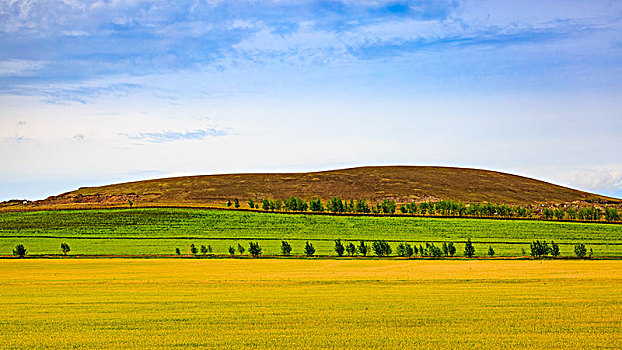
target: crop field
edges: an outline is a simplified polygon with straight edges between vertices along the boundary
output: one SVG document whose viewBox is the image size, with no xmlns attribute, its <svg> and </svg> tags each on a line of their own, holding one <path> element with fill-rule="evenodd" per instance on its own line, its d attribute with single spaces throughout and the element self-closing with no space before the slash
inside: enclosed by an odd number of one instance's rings
<svg viewBox="0 0 622 350">
<path fill-rule="evenodd" d="M 596 256 L 622 256 L 622 225 L 595 223 L 577 223 L 512 220 L 380 217 L 296 215 L 210 210 L 161 208 L 157 209 L 128 209 L 0 213 L 0 255 L 10 255 L 15 244 L 24 244 L 31 254 L 59 254 L 60 243 L 65 242 L 72 246 L 71 254 L 104 255 L 136 255 L 173 254 L 176 247 L 184 254 L 188 253 L 190 244 L 212 246 L 214 254 L 226 254 L 228 246 L 240 244 L 247 246 L 250 240 L 259 241 L 266 255 L 280 255 L 280 240 L 288 240 L 292 245 L 294 255 L 300 255 L 307 239 L 315 245 L 318 255 L 334 255 L 333 240 L 338 239 L 349 241 L 384 239 L 393 242 L 394 248 L 397 242 L 406 241 L 425 245 L 425 242 L 457 242 L 459 254 L 467 237 L 475 243 L 476 255 L 484 255 L 491 245 L 499 256 L 520 256 L 523 249 L 529 253 L 529 243 L 534 240 L 553 240 L 560 244 L 562 255 L 572 256 L 573 244 L 581 242 L 592 248 Z"/>
<path fill-rule="evenodd" d="M 276 214 L 210 210 L 161 208 L 157 209 L 129 209 L 0 213 L 0 255 L 10 255 L 15 244 L 24 244 L 31 254 L 58 254 L 62 242 L 68 243 L 72 249 L 71 254 L 85 255 L 137 255 L 172 254 L 178 247 L 183 255 L 189 253 L 190 244 L 212 246 L 214 254 L 227 254 L 228 247 L 240 244 L 247 247 L 250 240 L 259 241 L 265 255 L 279 255 L 281 240 L 288 240 L 292 246 L 294 255 L 300 255 L 307 240 L 314 244 L 318 255 L 334 255 L 334 239 L 349 241 L 385 239 L 393 243 L 394 250 L 397 242 L 406 241 L 425 245 L 425 242 L 456 242 L 459 254 L 467 237 L 473 240 L 477 255 L 485 255 L 489 246 L 493 246 L 498 256 L 521 256 L 523 248 L 528 254 L 530 242 L 534 240 L 553 240 L 560 244 L 562 256 L 572 256 L 573 244 L 581 242 L 593 249 L 595 256 L 622 256 L 622 225 L 595 223 L 577 223 L 516 220 L 464 219 L 397 217 L 328 216 Z"/>
<path fill-rule="evenodd" d="M 62 349 L 85 348 L 304 348 L 416 348 L 618 348 L 622 340 L 622 261 L 594 261 L 564 260 L 544 261 L 472 260 L 468 261 L 330 260 L 226 259 L 216 260 L 170 259 L 0 259 L 0 339 L 5 349 L 49 348 Z"/>
</svg>

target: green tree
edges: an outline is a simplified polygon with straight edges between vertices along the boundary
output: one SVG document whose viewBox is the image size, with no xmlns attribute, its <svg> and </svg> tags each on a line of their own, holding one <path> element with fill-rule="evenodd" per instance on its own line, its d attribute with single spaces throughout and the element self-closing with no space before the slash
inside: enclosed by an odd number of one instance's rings
<svg viewBox="0 0 622 350">
<path fill-rule="evenodd" d="M 359 246 L 357 247 L 358 251 L 362 256 L 366 256 L 369 251 L 369 246 L 364 242 L 366 241 L 361 240 Z"/>
<path fill-rule="evenodd" d="M 540 242 L 539 240 L 535 240 L 537 241 L 533 241 L 530 245 L 530 254 L 533 258 L 537 259 L 541 259 L 548 255 L 550 253 L 550 249 L 548 245 L 545 241 Z"/>
<path fill-rule="evenodd" d="M 491 247 L 493 246 L 489 246 L 488 252 L 487 252 L 490 257 L 493 257 L 495 254 L 495 252 L 493 248 Z"/>
<path fill-rule="evenodd" d="M 262 209 L 266 211 L 270 210 L 271 209 L 271 205 L 270 200 L 266 199 L 264 199 L 262 203 Z"/>
<path fill-rule="evenodd" d="M 553 241 L 551 241 L 551 244 L 550 253 L 553 257 L 557 258 L 560 254 L 560 252 L 559 245 L 557 244 Z"/>
<path fill-rule="evenodd" d="M 179 248 L 175 248 L 175 252 L 177 255 L 181 255 L 180 249 Z"/>
<path fill-rule="evenodd" d="M 22 244 L 18 244 L 13 250 L 13 255 L 22 258 L 27 254 L 27 249 Z"/>
<path fill-rule="evenodd" d="M 448 251 L 450 255 L 451 256 L 453 257 L 456 252 L 456 248 L 454 244 L 452 243 L 454 242 L 450 242 L 448 245 Z"/>
<path fill-rule="evenodd" d="M 255 258 L 262 254 L 262 249 L 258 243 L 259 242 L 249 242 L 249 253 Z"/>
<path fill-rule="evenodd" d="M 449 254 L 449 248 L 447 243 L 443 241 L 442 250 L 445 256 L 448 256 Z"/>
<path fill-rule="evenodd" d="M 407 257 L 411 257 L 414 253 L 413 247 L 408 243 L 404 242 L 406 243 L 400 243 L 397 247 L 396 252 L 398 256 Z"/>
<path fill-rule="evenodd" d="M 619 216 L 618 211 L 614 208 L 610 207 L 606 207 L 605 210 L 605 220 L 608 221 L 614 221 L 619 220 Z"/>
<path fill-rule="evenodd" d="M 337 253 L 339 257 L 343 256 L 344 252 L 345 252 L 345 248 L 340 239 L 336 240 L 335 239 L 335 244 L 334 249 L 336 253 Z"/>
<path fill-rule="evenodd" d="M 250 209 L 254 209 L 255 208 L 255 204 L 253 199 L 251 198 L 249 198 L 248 203 Z"/>
<path fill-rule="evenodd" d="M 390 246 L 386 241 L 382 240 L 377 240 L 372 243 L 372 250 L 373 248 L 375 254 L 380 257 L 385 256 L 389 256 L 392 252 L 392 250 Z"/>
<path fill-rule="evenodd" d="M 234 200 L 234 204 L 235 208 L 239 208 L 240 206 L 240 204 L 238 198 L 235 198 Z"/>
<path fill-rule="evenodd" d="M 581 243 L 579 243 L 574 246 L 574 251 L 576 256 L 583 259 L 586 256 L 587 252 L 585 245 Z"/>
<path fill-rule="evenodd" d="M 475 249 L 471 242 L 470 238 L 466 241 L 464 253 L 465 256 L 470 258 L 474 256 L 475 250 Z"/>
<path fill-rule="evenodd" d="M 231 207 L 232 203 L 231 200 L 228 200 L 226 204 L 228 206 L 226 207 Z"/>
<path fill-rule="evenodd" d="M 192 255 L 196 255 L 198 251 L 198 250 L 194 244 L 191 244 L 190 247 L 190 251 Z"/>
<path fill-rule="evenodd" d="M 242 245 L 238 243 L 237 248 L 238 251 L 240 255 L 243 255 L 245 251 L 245 249 Z"/>
<path fill-rule="evenodd" d="M 356 254 L 357 249 L 355 245 L 351 242 L 349 242 L 346 246 L 346 248 L 345 248 L 348 255 L 348 256 L 352 256 Z"/>
<path fill-rule="evenodd" d="M 281 250 L 282 254 L 286 256 L 289 256 L 292 250 L 292 249 L 291 245 L 287 242 L 286 241 L 282 241 Z"/>
<path fill-rule="evenodd" d="M 61 249 L 64 255 L 68 255 L 66 254 L 71 250 L 68 244 L 66 243 L 61 243 Z"/>
<path fill-rule="evenodd" d="M 233 246 L 229 246 L 228 251 L 231 256 L 234 256 L 235 254 L 235 248 Z"/>
<path fill-rule="evenodd" d="M 208 251 L 207 247 L 205 245 L 201 245 L 200 250 L 200 252 L 204 255 L 206 255 Z"/>
<path fill-rule="evenodd" d="M 304 253 L 305 253 L 307 257 L 310 257 L 314 255 L 316 250 L 315 249 L 313 245 L 307 241 L 304 249 Z"/>
<path fill-rule="evenodd" d="M 436 246 L 432 243 L 426 243 L 427 249 L 430 255 L 435 258 L 441 257 L 443 253 L 442 252 L 441 248 L 440 248 Z"/>
</svg>

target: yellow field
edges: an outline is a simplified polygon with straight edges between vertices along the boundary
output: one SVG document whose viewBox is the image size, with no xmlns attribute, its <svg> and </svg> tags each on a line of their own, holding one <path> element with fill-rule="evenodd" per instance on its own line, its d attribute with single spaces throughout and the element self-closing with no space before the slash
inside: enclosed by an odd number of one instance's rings
<svg viewBox="0 0 622 350">
<path fill-rule="evenodd" d="M 65 259 L 0 260 L 0 348 L 203 348 L 208 347 L 245 348 L 517 348 L 620 348 L 622 341 L 622 261 L 458 261 L 225 259 L 219 260 L 167 259 Z"/>
</svg>

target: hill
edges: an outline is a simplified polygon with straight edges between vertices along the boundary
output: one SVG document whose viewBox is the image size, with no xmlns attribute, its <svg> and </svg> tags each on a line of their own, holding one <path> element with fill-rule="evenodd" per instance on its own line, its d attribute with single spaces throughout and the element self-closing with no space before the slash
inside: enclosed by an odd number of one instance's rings
<svg viewBox="0 0 622 350">
<path fill-rule="evenodd" d="M 167 178 L 132 182 L 96 187 L 87 187 L 39 201 L 35 205 L 50 205 L 84 203 L 104 204 L 125 203 L 129 200 L 145 205 L 153 204 L 166 205 L 220 205 L 230 199 L 239 198 L 243 208 L 249 206 L 245 203 L 250 198 L 260 200 L 264 198 L 286 198 L 292 195 L 308 200 L 317 196 L 323 200 L 336 196 L 346 199 L 356 199 L 363 198 L 373 202 L 391 199 L 399 203 L 416 202 L 440 199 L 449 199 L 465 202 L 486 202 L 524 205 L 528 204 L 581 202 L 594 203 L 598 202 L 621 203 L 621 200 L 572 189 L 529 178 L 494 171 L 447 167 L 407 166 L 379 166 L 304 173 L 262 173 L 192 176 Z"/>
</svg>

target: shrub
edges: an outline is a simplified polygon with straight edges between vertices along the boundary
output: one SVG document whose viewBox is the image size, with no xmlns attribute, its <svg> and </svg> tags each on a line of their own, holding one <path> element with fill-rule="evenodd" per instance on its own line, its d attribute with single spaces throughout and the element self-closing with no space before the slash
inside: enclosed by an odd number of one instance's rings
<svg viewBox="0 0 622 350">
<path fill-rule="evenodd" d="M 253 257 L 257 257 L 262 254 L 262 249 L 258 243 L 259 242 L 249 242 L 249 252 Z"/>
<path fill-rule="evenodd" d="M 254 209 L 255 208 L 255 204 L 253 199 L 249 199 L 248 202 L 248 206 L 249 204 L 250 209 Z"/>
<path fill-rule="evenodd" d="M 337 253 L 339 257 L 343 256 L 345 249 L 344 245 L 342 244 L 340 239 L 336 240 L 335 241 L 335 245 L 334 249 L 336 253 Z"/>
<path fill-rule="evenodd" d="M 68 244 L 66 243 L 61 243 L 61 249 L 64 255 L 68 255 L 67 254 L 70 250 L 70 248 Z"/>
<path fill-rule="evenodd" d="M 493 246 L 489 246 L 488 252 L 487 252 L 490 257 L 493 257 L 495 254 L 495 252 L 493 248 L 491 247 Z"/>
<path fill-rule="evenodd" d="M 445 256 L 448 256 L 449 254 L 449 248 L 446 242 L 443 242 L 442 249 L 443 252 Z"/>
<path fill-rule="evenodd" d="M 198 250 L 194 244 L 191 244 L 190 249 L 191 254 L 196 255 L 198 251 Z"/>
<path fill-rule="evenodd" d="M 203 255 L 207 254 L 208 250 L 206 246 L 205 245 L 201 245 L 200 250 Z"/>
<path fill-rule="evenodd" d="M 362 256 L 366 256 L 369 251 L 369 246 L 364 242 L 366 241 L 361 240 L 359 246 L 357 247 L 358 251 Z"/>
<path fill-rule="evenodd" d="M 305 245 L 304 253 L 305 253 L 307 257 L 310 257 L 314 255 L 316 250 L 315 249 L 313 245 L 307 241 Z"/>
<path fill-rule="evenodd" d="M 587 251 L 585 245 L 581 243 L 579 243 L 574 246 L 574 251 L 576 256 L 580 258 L 585 258 Z"/>
<path fill-rule="evenodd" d="M 175 252 L 177 255 L 181 255 L 180 249 L 179 248 L 175 248 Z"/>
<path fill-rule="evenodd" d="M 292 249 L 291 245 L 287 242 L 282 240 L 281 251 L 283 255 L 289 256 L 292 250 Z"/>
<path fill-rule="evenodd" d="M 22 258 L 27 254 L 27 250 L 22 244 L 18 244 L 13 250 L 13 254 L 14 256 L 18 256 L 21 258 Z"/>
<path fill-rule="evenodd" d="M 231 256 L 234 256 L 235 254 L 235 248 L 233 246 L 229 246 L 228 251 Z"/>
<path fill-rule="evenodd" d="M 240 255 L 244 254 L 245 250 L 245 249 L 242 245 L 238 243 L 237 248 L 238 251 Z"/>
<path fill-rule="evenodd" d="M 234 204 L 235 208 L 239 208 L 240 206 L 240 204 L 238 198 L 235 198 L 234 200 Z"/>
<path fill-rule="evenodd" d="M 470 238 L 466 241 L 464 253 L 465 256 L 470 258 L 473 257 L 474 253 L 475 253 L 475 249 L 471 242 Z"/>
<path fill-rule="evenodd" d="M 372 249 L 373 249 L 375 254 L 380 257 L 383 256 L 387 256 L 391 254 L 392 250 L 390 246 L 386 241 L 382 240 L 376 240 L 378 241 L 374 241 L 372 245 Z"/>
<path fill-rule="evenodd" d="M 345 248 L 348 255 L 348 256 L 352 256 L 356 254 L 357 249 L 355 245 L 351 242 L 349 242 L 346 246 L 346 248 Z"/>
</svg>

